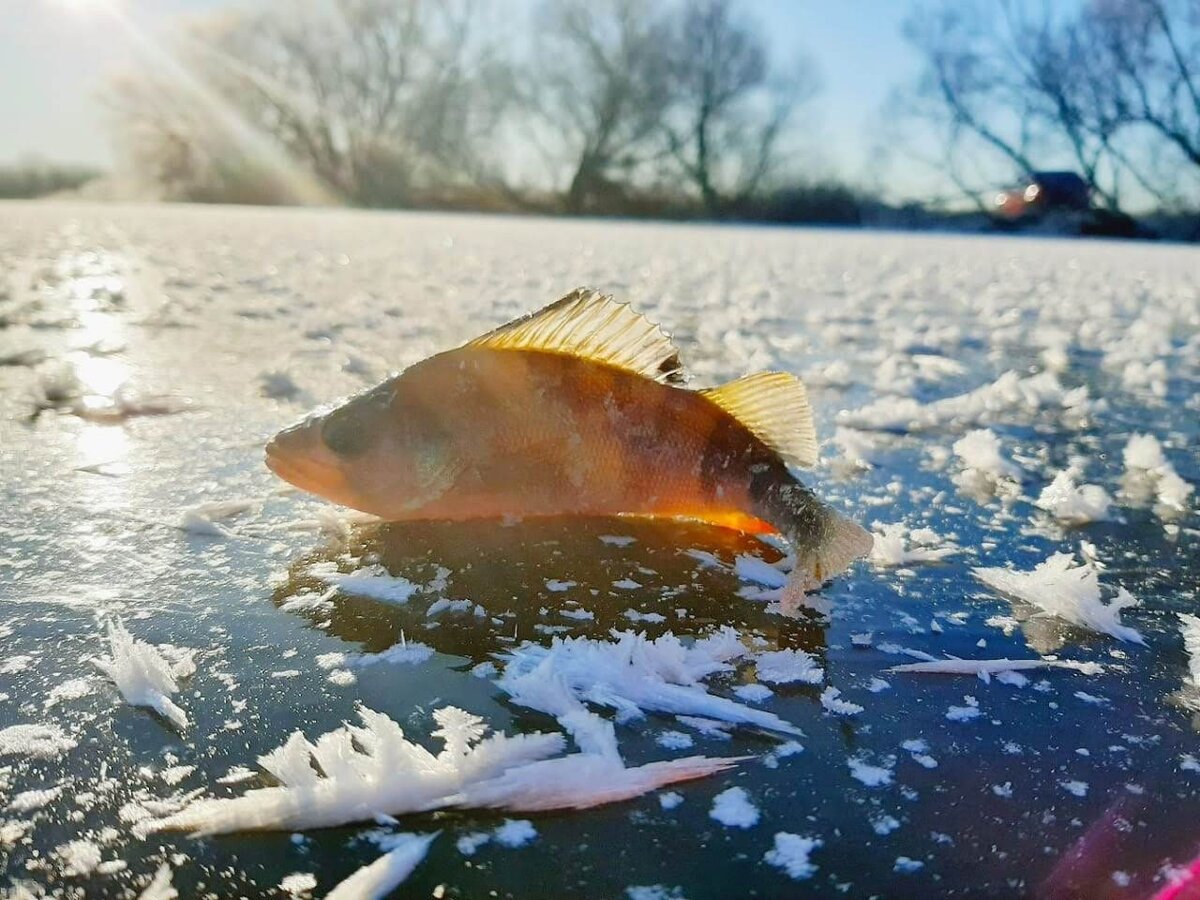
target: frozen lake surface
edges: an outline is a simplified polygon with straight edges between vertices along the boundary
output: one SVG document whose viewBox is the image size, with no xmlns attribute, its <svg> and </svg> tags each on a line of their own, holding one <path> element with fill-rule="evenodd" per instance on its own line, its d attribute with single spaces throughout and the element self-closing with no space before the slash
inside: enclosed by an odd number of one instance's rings
<svg viewBox="0 0 1200 900">
<path fill-rule="evenodd" d="M 1178 246 L 350 212 L 10 204 L 0 206 L 0 881 L 12 896 L 137 897 L 164 864 L 182 896 L 320 896 L 389 849 L 397 872 L 425 846 L 394 835 L 439 833 L 400 892 L 423 897 L 1154 896 L 1200 853 L 1200 620 L 1200 546 L 1192 487 L 1200 478 L 1200 253 Z M 771 602 L 781 551 L 749 537 L 697 524 L 624 519 L 389 526 L 365 523 L 288 488 L 261 465 L 264 440 L 305 412 L 582 286 L 616 293 L 671 331 L 698 386 L 773 367 L 804 375 L 816 408 L 824 462 L 806 477 L 833 504 L 879 534 L 875 555 L 820 592 L 830 610 L 784 617 Z M 459 706 L 501 733 L 566 733 L 565 753 L 590 742 L 502 682 L 539 662 L 556 639 L 562 691 L 611 721 L 623 764 L 566 788 L 592 791 L 646 763 L 690 757 L 747 757 L 728 770 L 596 808 L 547 812 L 438 807 L 389 819 L 369 799 L 398 787 L 385 764 L 346 825 L 195 836 L 144 827 L 203 798 L 231 798 L 317 773 L 307 755 L 258 764 L 298 730 L 313 742 L 372 709 L 401 725 L 407 739 L 438 753 L 434 710 Z M 722 629 L 684 687 L 705 714 L 672 713 L 652 672 L 632 710 L 626 669 L 603 669 L 616 630 L 677 635 L 683 648 Z M 947 658 L 1072 662 L 1037 668 L 990 662 L 982 675 L 887 670 Z M 370 735 L 343 731 L 345 755 L 358 760 Z"/>
</svg>

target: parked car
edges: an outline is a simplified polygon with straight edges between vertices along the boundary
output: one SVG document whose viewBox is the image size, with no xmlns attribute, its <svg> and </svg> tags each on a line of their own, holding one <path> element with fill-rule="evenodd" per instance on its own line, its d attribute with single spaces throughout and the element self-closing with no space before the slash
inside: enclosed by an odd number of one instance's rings
<svg viewBox="0 0 1200 900">
<path fill-rule="evenodd" d="M 1040 218 L 1050 212 L 1087 212 L 1091 206 L 1090 188 L 1086 181 L 1076 173 L 1065 171 L 1051 172 L 1037 172 L 1024 184 L 1018 187 L 998 192 L 993 199 L 994 212 L 1000 219 L 1011 222 L 1019 222 Z"/>
</svg>

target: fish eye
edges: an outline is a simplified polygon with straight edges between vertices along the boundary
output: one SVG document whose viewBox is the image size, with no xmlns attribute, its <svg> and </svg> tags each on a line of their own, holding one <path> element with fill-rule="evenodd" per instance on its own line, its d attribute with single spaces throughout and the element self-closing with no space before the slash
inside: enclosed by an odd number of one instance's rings
<svg viewBox="0 0 1200 900">
<path fill-rule="evenodd" d="M 380 414 L 385 411 L 392 394 L 391 390 L 383 391 L 376 389 L 353 400 L 334 410 L 327 415 L 321 429 L 321 437 L 328 448 L 341 456 L 354 456 L 362 453 L 370 447 L 378 434 L 378 423 Z"/>
</svg>

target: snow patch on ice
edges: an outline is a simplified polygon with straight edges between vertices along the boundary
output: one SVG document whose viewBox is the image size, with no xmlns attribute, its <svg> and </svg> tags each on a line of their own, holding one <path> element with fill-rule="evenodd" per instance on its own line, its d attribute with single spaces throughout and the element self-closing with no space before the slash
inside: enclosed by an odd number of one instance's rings
<svg viewBox="0 0 1200 900">
<path fill-rule="evenodd" d="M 818 867 L 812 863 L 810 858 L 813 851 L 823 846 L 823 841 L 816 838 L 802 836 L 787 832 L 778 832 L 774 837 L 774 846 L 764 854 L 764 860 L 769 864 L 781 869 L 793 880 L 805 880 L 811 878 L 816 872 Z"/>
<path fill-rule="evenodd" d="M 709 814 L 711 818 L 728 827 L 747 829 L 752 827 L 758 823 L 760 816 L 759 810 L 750 800 L 746 791 L 740 787 L 731 787 L 715 796 Z"/>
<path fill-rule="evenodd" d="M 941 547 L 933 547 L 932 544 L 941 542 L 940 538 L 927 529 L 922 529 L 910 531 L 904 523 L 893 523 L 887 524 L 873 523 L 876 530 L 873 535 L 874 543 L 869 559 L 878 566 L 895 567 L 915 563 L 936 562 L 961 551 L 953 542 Z M 908 544 L 910 539 L 917 545 L 910 548 Z"/>
<path fill-rule="evenodd" d="M 1074 525 L 1080 525 L 1109 519 L 1112 499 L 1105 489 L 1097 485 L 1089 484 L 1077 485 L 1070 471 L 1059 472 L 1050 484 L 1043 489 L 1035 505 L 1048 512 L 1060 521 Z"/>
</svg>

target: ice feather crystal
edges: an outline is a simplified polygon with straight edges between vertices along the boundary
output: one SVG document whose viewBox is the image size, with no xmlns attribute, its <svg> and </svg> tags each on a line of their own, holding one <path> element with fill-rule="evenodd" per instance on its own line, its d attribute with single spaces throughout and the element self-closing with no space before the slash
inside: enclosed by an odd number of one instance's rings
<svg viewBox="0 0 1200 900">
<path fill-rule="evenodd" d="M 1102 602 L 1098 571 L 1091 563 L 1077 564 L 1072 554 L 1056 553 L 1028 572 L 999 568 L 976 568 L 972 570 L 978 579 L 999 592 L 1030 604 L 1038 610 L 1037 614 L 1056 617 L 1077 626 L 1116 637 L 1124 641 L 1144 643 L 1141 634 L 1133 628 L 1120 623 L 1121 610 L 1138 604 L 1138 600 L 1122 588 L 1108 604 Z"/>
<path fill-rule="evenodd" d="M 653 640 L 631 632 L 617 632 L 613 642 L 582 638 L 554 639 L 549 647 L 528 643 L 507 652 L 505 671 L 497 684 L 508 693 L 524 688 L 526 676 L 536 674 L 539 679 L 561 679 L 574 695 L 584 701 L 616 710 L 618 721 L 638 718 L 650 711 L 703 717 L 790 734 L 799 734 L 799 729 L 773 714 L 709 693 L 702 681 L 713 673 L 733 671 L 731 661 L 748 655 L 733 629 L 725 628 L 687 646 L 670 632 Z"/>
<path fill-rule="evenodd" d="M 488 728 L 481 718 L 454 707 L 443 707 L 432 714 L 439 727 L 433 733 L 444 745 L 437 755 L 405 737 L 402 727 L 386 715 L 363 707 L 358 710 L 361 726 L 347 724 L 311 742 L 298 730 L 282 745 L 259 759 L 259 764 L 281 784 L 252 790 L 235 799 L 200 799 L 176 814 L 151 824 L 148 830 L 190 830 L 206 834 L 261 829 L 299 829 L 329 827 L 376 818 L 426 811 L 450 805 L 453 797 L 470 784 L 497 777 L 509 769 L 559 754 L 566 744 L 562 735 L 538 733 L 514 736 L 498 733 L 484 739 Z"/>
<path fill-rule="evenodd" d="M 551 711 L 571 734 L 582 752 L 559 757 L 567 743 L 560 733 L 534 733 L 510 737 L 499 733 L 486 737 L 488 727 L 481 718 L 454 707 L 443 707 L 432 714 L 439 726 L 432 734 L 444 744 L 437 755 L 405 737 L 400 725 L 382 713 L 360 707 L 361 726 L 347 724 L 312 741 L 297 731 L 282 746 L 260 758 L 258 763 L 281 784 L 252 790 L 238 798 L 197 800 L 177 813 L 144 826 L 144 831 L 183 830 L 212 834 L 248 830 L 302 830 L 454 807 L 485 807 L 524 811 L 584 808 L 634 797 L 668 784 L 713 774 L 738 763 L 738 759 L 696 757 L 626 767 L 620 756 L 612 724 L 585 710 L 560 683 L 529 681 L 521 699 Z"/>
<path fill-rule="evenodd" d="M 187 716 L 181 708 L 171 700 L 170 696 L 178 691 L 178 679 L 191 674 L 195 668 L 190 653 L 183 654 L 174 664 L 168 662 L 157 648 L 143 641 L 134 639 L 119 619 L 108 623 L 107 634 L 111 656 L 92 659 L 93 663 L 113 681 L 127 702 L 133 705 L 152 709 L 182 731 L 188 724 Z"/>
<path fill-rule="evenodd" d="M 434 833 L 429 835 L 399 834 L 389 837 L 386 843 L 389 851 L 370 864 L 358 870 L 337 885 L 327 896 L 327 900 L 372 900 L 386 896 L 405 881 L 425 857 L 433 840 L 438 836 Z"/>
<path fill-rule="evenodd" d="M 743 758 L 712 758 L 700 756 L 653 762 L 630 768 L 622 760 L 612 723 L 587 710 L 560 676 L 537 671 L 509 680 L 506 689 L 516 703 L 554 715 L 582 752 L 511 769 L 498 778 L 466 787 L 455 804 L 467 807 L 498 807 L 521 811 L 545 811 L 559 809 L 581 809 L 629 799 L 670 784 L 705 777 L 735 766 Z"/>
</svg>

